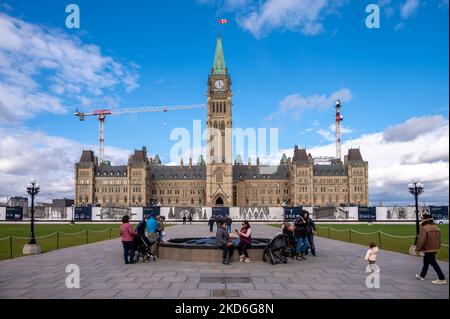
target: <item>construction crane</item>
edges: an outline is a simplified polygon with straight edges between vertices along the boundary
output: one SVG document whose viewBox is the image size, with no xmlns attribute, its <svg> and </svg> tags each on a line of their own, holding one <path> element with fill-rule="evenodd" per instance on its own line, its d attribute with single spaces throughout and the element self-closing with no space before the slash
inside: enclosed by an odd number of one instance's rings
<svg viewBox="0 0 450 319">
<path fill-rule="evenodd" d="M 207 107 L 205 104 L 195 104 L 191 105 L 186 105 L 164 106 L 151 106 L 147 107 L 125 108 L 103 109 L 94 110 L 88 113 L 76 111 L 74 113 L 75 116 L 78 116 L 80 121 L 84 121 L 86 116 L 96 116 L 99 121 L 99 163 L 103 163 L 104 157 L 104 128 L 106 116 L 110 115 L 129 114 L 134 113 L 157 112 L 167 112 L 183 110 L 199 109 Z"/>
<path fill-rule="evenodd" d="M 335 119 L 335 127 L 336 133 L 335 131 L 336 139 L 336 158 L 340 160 L 341 158 L 341 126 L 340 122 L 343 121 L 343 117 L 341 114 L 341 104 L 340 100 L 336 100 L 335 105 L 336 112 Z"/>
</svg>

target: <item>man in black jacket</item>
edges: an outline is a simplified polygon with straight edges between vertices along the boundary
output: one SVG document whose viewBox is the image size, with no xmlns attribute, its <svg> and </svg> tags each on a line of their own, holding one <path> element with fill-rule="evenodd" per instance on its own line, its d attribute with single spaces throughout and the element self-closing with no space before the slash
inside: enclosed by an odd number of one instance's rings
<svg viewBox="0 0 450 319">
<path fill-rule="evenodd" d="M 311 249 L 312 256 L 316 256 L 314 241 L 314 234 L 317 230 L 314 222 L 310 217 L 310 216 L 309 212 L 305 211 L 304 212 L 303 216 L 306 224 L 306 228 L 308 243 L 309 245 L 305 252 L 305 255 L 308 255 L 308 250 Z"/>
<path fill-rule="evenodd" d="M 216 221 L 215 220 L 212 216 L 211 216 L 208 222 L 208 224 L 210 228 L 210 232 L 213 232 L 213 227 Z"/>
<path fill-rule="evenodd" d="M 295 259 L 298 260 L 305 260 L 304 254 L 308 246 L 307 231 L 307 225 L 303 217 L 301 215 L 296 218 L 294 225 L 295 225 L 294 234 L 296 242 L 296 255 Z"/>
<path fill-rule="evenodd" d="M 226 231 L 226 225 L 223 221 L 219 221 L 216 236 L 216 240 L 220 248 L 221 247 L 223 251 L 223 264 L 225 265 L 229 265 L 230 263 L 230 259 L 232 258 L 234 250 L 234 246 L 231 240 L 230 234 Z"/>
</svg>

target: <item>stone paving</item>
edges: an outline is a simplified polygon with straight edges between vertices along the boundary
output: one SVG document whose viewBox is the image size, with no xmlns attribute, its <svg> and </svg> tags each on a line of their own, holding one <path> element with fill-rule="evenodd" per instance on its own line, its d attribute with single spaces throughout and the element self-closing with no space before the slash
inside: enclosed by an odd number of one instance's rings
<svg viewBox="0 0 450 319">
<path fill-rule="evenodd" d="M 364 246 L 320 238 L 316 238 L 318 257 L 309 256 L 306 261 L 289 261 L 288 264 L 272 265 L 259 261 L 253 261 L 249 264 L 235 262 L 228 266 L 218 263 L 194 262 L 181 262 L 161 259 L 155 262 L 124 265 L 122 261 L 122 247 L 118 239 L 58 250 L 39 255 L 23 257 L 0 262 L 0 298 L 179 298 L 329 298 L 362 299 L 380 298 L 385 299 L 424 299 L 449 299 L 449 285 L 434 286 L 430 281 L 437 277 L 431 268 L 426 281 L 417 281 L 414 276 L 421 268 L 421 258 L 381 250 L 379 254 L 380 278 L 380 288 L 369 289 L 365 285 L 366 276 L 363 258 L 366 250 Z M 167 228 L 167 238 L 206 236 L 210 235 L 206 225 L 179 225 Z M 68 264 L 77 264 L 80 268 L 80 289 L 68 289 L 65 285 L 66 274 L 65 269 Z M 280 229 L 263 225 L 253 225 L 254 236 L 270 238 L 277 233 Z M 439 262 L 447 278 L 449 273 L 448 262 Z"/>
</svg>

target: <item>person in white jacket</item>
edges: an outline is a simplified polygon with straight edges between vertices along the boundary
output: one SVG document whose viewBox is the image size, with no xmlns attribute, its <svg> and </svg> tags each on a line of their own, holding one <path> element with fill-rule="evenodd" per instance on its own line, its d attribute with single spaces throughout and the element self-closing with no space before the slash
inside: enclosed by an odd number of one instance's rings
<svg viewBox="0 0 450 319">
<path fill-rule="evenodd" d="M 369 265 L 372 265 L 376 263 L 378 254 L 378 248 L 375 243 L 371 242 L 370 244 L 369 242 L 369 247 L 366 253 L 365 260 L 368 261 Z"/>
</svg>

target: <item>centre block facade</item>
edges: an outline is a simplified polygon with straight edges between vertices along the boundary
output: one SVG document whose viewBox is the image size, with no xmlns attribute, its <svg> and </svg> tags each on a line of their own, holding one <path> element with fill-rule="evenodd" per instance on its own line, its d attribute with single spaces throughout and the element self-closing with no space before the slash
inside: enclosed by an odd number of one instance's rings
<svg viewBox="0 0 450 319">
<path fill-rule="evenodd" d="M 292 158 L 283 154 L 278 166 L 261 165 L 258 158 L 255 164 L 243 163 L 238 154 L 233 164 L 231 159 L 232 139 L 226 134 L 231 134 L 232 124 L 232 106 L 231 79 L 226 66 L 222 46 L 222 39 L 218 36 L 213 66 L 208 77 L 207 112 L 206 127 L 219 133 L 209 136 L 209 142 L 215 146 L 206 153 L 206 161 L 202 155 L 194 165 L 191 158 L 187 164 L 181 161 L 179 166 L 163 165 L 158 155 L 153 158 L 149 157 L 145 147 L 130 155 L 127 165 L 112 166 L 107 163 L 99 163 L 93 151 L 87 150 L 83 151 L 79 161 L 75 165 L 75 205 L 96 205 L 118 207 L 162 205 L 166 206 L 240 206 L 313 206 L 368 205 L 368 162 L 363 160 L 359 149 L 350 149 L 343 159 L 333 159 L 325 163 L 316 163 L 306 149 L 294 147 Z M 219 135 L 219 143 L 213 140 Z"/>
</svg>

